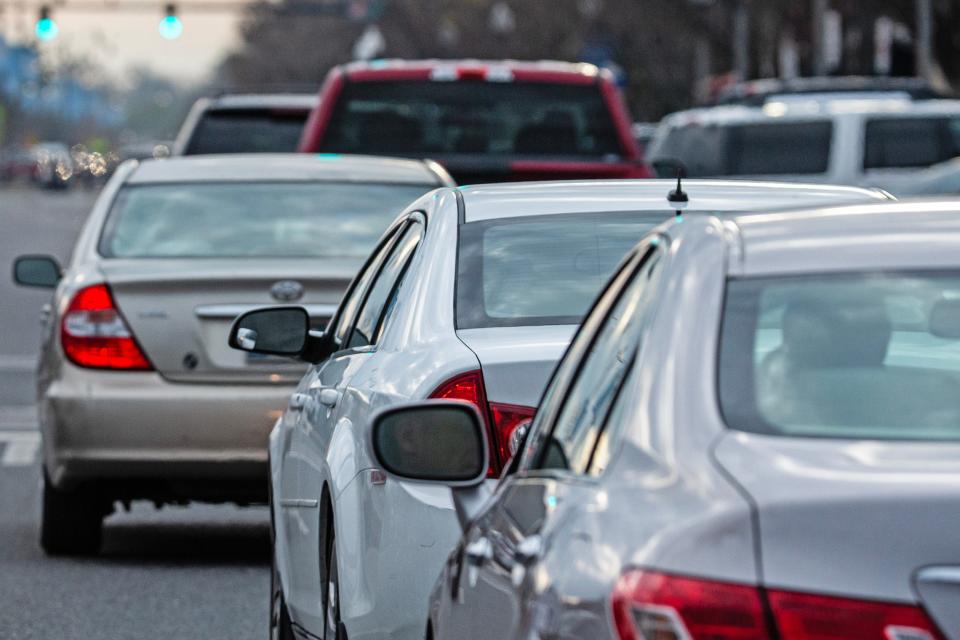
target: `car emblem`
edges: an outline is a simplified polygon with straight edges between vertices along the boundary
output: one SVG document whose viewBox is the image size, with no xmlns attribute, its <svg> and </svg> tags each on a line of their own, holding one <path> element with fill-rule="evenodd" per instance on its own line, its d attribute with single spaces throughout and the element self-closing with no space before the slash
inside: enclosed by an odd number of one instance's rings
<svg viewBox="0 0 960 640">
<path fill-rule="evenodd" d="M 300 282 L 292 280 L 283 280 L 275 283 L 271 286 L 270 293 L 275 300 L 282 302 L 292 302 L 300 299 L 303 295 L 305 290 L 303 285 Z"/>
</svg>

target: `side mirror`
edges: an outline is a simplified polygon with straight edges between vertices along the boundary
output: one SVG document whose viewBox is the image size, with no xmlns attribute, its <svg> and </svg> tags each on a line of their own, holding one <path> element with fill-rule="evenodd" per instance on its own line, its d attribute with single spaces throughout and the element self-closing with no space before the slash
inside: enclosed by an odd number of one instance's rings
<svg viewBox="0 0 960 640">
<path fill-rule="evenodd" d="M 16 284 L 27 287 L 50 288 L 55 288 L 62 277 L 62 270 L 57 260 L 51 256 L 41 255 L 29 255 L 16 258 L 13 265 L 13 279 Z"/>
<path fill-rule="evenodd" d="M 463 528 L 473 518 L 489 493 L 485 484 L 489 462 L 489 449 L 484 424 L 476 408 L 465 402 L 436 400 L 387 408 L 373 417 L 369 438 L 369 445 L 373 459 L 389 474 L 399 480 L 426 483 L 441 484 L 451 487 L 458 519 Z"/>
<path fill-rule="evenodd" d="M 384 470 L 399 478 L 407 480 L 448 484 L 475 484 L 485 478 L 489 455 L 483 426 L 477 410 L 470 404 L 453 401 L 435 401 L 386 409 L 373 418 L 371 441 L 374 457 Z"/>
<path fill-rule="evenodd" d="M 310 329 L 308 312 L 303 307 L 274 307 L 252 310 L 238 317 L 230 330 L 229 345 L 234 349 L 261 354 L 297 357 L 303 353 L 308 341 Z"/>
</svg>

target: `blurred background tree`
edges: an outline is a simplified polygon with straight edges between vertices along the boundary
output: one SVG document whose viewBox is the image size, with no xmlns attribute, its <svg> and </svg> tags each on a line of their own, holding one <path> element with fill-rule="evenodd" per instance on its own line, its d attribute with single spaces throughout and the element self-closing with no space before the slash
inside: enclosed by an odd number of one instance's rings
<svg viewBox="0 0 960 640">
<path fill-rule="evenodd" d="M 310 15 L 302 0 L 257 3 L 248 9 L 242 26 L 241 46 L 225 60 L 215 82 L 229 88 L 276 86 L 316 86 L 332 65 L 356 59 L 355 45 L 368 30 L 375 29 L 376 57 L 561 59 L 590 62 L 612 67 L 618 72 L 636 116 L 652 120 L 706 96 L 714 85 L 739 78 L 826 74 L 874 74 L 913 75 L 915 64 L 913 53 L 916 0 L 348 0 L 353 10 L 346 16 Z M 960 4 L 954 0 L 931 0 L 934 13 L 934 59 L 940 63 L 931 74 L 943 84 L 960 76 Z M 878 55 L 878 36 L 890 44 Z"/>
</svg>

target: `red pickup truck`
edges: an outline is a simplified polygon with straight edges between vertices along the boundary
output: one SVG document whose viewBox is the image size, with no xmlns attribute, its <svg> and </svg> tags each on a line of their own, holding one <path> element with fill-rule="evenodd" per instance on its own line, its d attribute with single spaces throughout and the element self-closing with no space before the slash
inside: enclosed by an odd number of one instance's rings
<svg viewBox="0 0 960 640">
<path fill-rule="evenodd" d="M 307 120 L 298 150 L 306 152 L 370 154 L 430 158 L 442 163 L 459 183 L 583 178 L 635 178 L 652 176 L 631 133 L 631 119 L 610 73 L 588 64 L 549 62 L 427 60 L 423 61 L 382 60 L 337 66 L 330 71 L 320 91 L 320 101 Z"/>
</svg>

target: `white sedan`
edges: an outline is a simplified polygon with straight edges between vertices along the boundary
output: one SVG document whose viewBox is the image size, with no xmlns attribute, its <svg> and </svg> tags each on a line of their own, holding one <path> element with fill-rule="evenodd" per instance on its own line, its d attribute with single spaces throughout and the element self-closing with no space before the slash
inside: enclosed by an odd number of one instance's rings
<svg viewBox="0 0 960 640">
<path fill-rule="evenodd" d="M 274 556 L 271 632 L 278 638 L 355 639 L 422 640 L 428 593 L 445 559 L 459 537 L 461 524 L 447 488 L 393 480 L 371 460 L 365 434 L 372 415 L 385 407 L 428 398 L 458 399 L 475 404 L 484 418 L 492 445 L 490 483 L 500 474 L 534 412 L 548 378 L 587 309 L 621 259 L 647 229 L 673 216 L 885 199 L 885 194 L 861 189 L 764 183 L 691 181 L 679 193 L 673 181 L 642 181 L 538 183 L 439 189 L 417 200 L 393 223 L 349 289 L 324 334 L 309 330 L 307 312 L 295 306 L 256 310 L 239 317 L 232 330 L 231 346 L 260 354 L 296 356 L 314 365 L 303 379 L 269 438 Z"/>
</svg>

